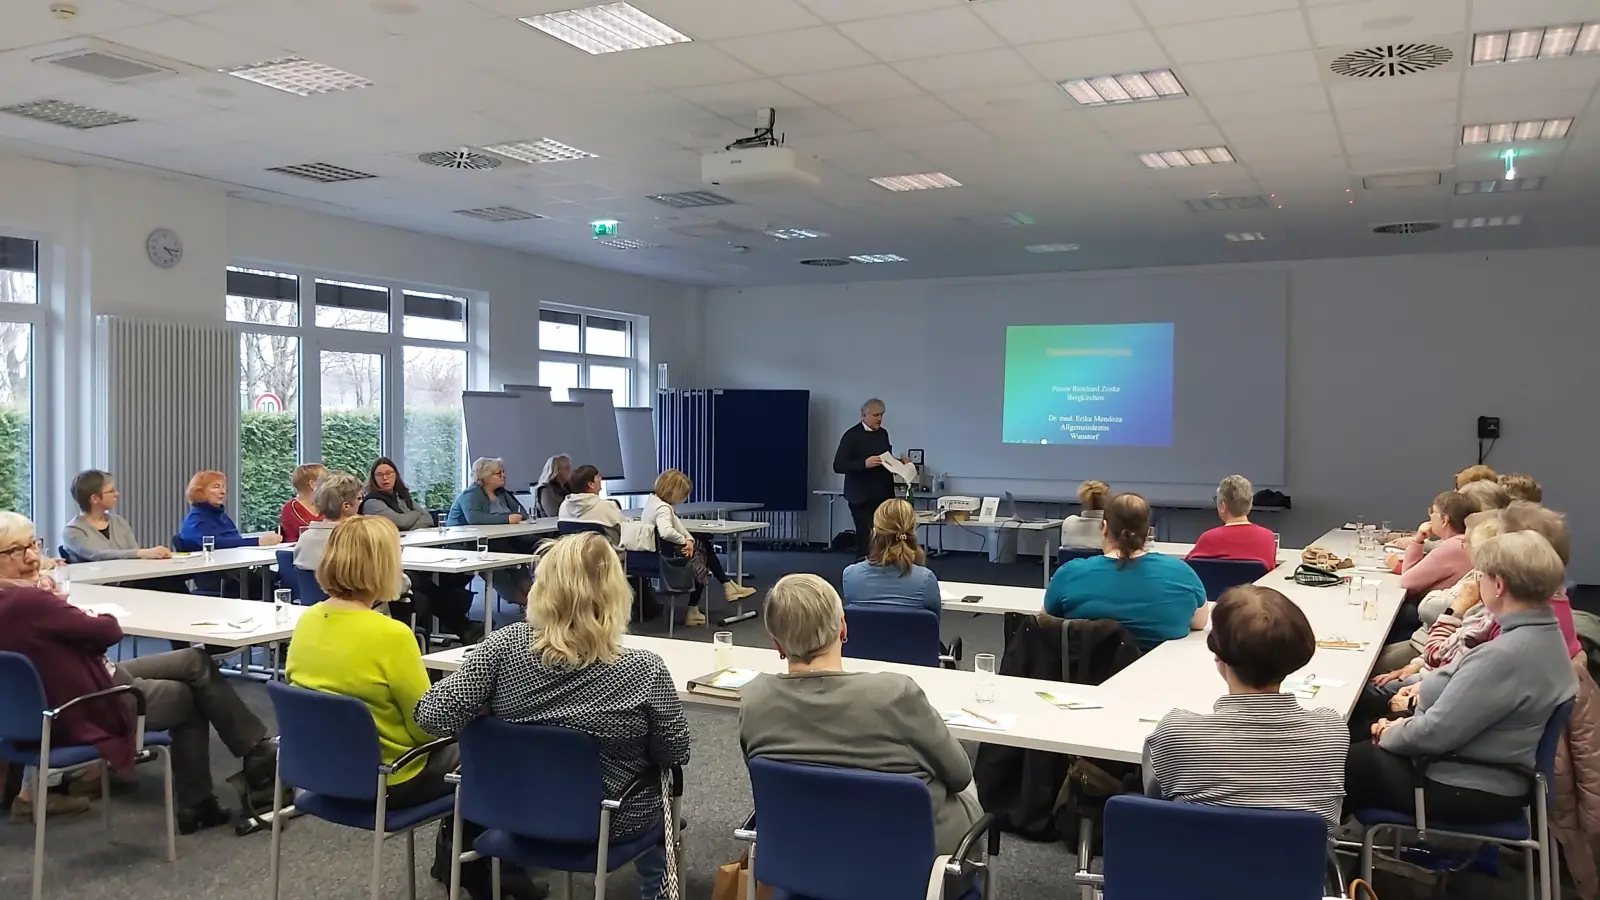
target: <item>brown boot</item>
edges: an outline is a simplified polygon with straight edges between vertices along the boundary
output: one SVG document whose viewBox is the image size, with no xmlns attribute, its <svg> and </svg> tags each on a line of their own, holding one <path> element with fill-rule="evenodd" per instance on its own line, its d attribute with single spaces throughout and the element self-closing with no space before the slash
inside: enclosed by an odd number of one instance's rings
<svg viewBox="0 0 1600 900">
<path fill-rule="evenodd" d="M 76 797 L 54 793 L 48 793 L 45 810 L 47 817 L 81 814 L 90 810 L 92 801 L 85 797 Z M 15 823 L 32 822 L 34 818 L 34 806 L 31 800 L 19 796 L 13 800 L 10 810 L 10 820 Z"/>
</svg>

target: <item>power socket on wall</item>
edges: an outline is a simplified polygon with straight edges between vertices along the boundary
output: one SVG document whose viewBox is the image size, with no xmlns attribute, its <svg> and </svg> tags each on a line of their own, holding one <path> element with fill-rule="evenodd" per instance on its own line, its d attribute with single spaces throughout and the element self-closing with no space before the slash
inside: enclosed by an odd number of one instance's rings
<svg viewBox="0 0 1600 900">
<path fill-rule="evenodd" d="M 1498 439 L 1500 435 L 1500 418 L 1495 416 L 1479 416 L 1477 422 L 1477 439 L 1482 440 Z"/>
</svg>

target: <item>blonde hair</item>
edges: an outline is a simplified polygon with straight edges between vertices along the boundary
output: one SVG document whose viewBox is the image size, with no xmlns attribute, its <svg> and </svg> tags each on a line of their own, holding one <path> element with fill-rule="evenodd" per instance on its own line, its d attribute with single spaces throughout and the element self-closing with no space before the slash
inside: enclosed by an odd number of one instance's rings
<svg viewBox="0 0 1600 900">
<path fill-rule="evenodd" d="M 1080 505 L 1085 511 L 1104 510 L 1110 491 L 1110 486 L 1105 482 L 1098 480 L 1085 480 L 1080 486 L 1077 493 L 1077 497 Z"/>
<path fill-rule="evenodd" d="M 1533 531 L 1519 531 L 1500 534 L 1474 547 L 1472 556 L 1475 568 L 1484 575 L 1501 578 L 1505 583 L 1507 592 L 1518 601 L 1531 604 L 1546 604 L 1564 586 L 1565 568 L 1557 552 L 1543 535 Z"/>
<path fill-rule="evenodd" d="M 907 501 L 896 498 L 881 502 L 874 514 L 867 561 L 874 566 L 896 566 L 903 576 L 915 565 L 922 565 L 927 558 L 917 539 L 917 525 L 915 512 Z"/>
<path fill-rule="evenodd" d="M 1249 514 L 1253 507 L 1253 487 L 1250 481 L 1241 475 L 1229 475 L 1220 482 L 1217 493 L 1218 499 L 1231 516 L 1244 516 Z"/>
<path fill-rule="evenodd" d="M 1473 482 L 1486 480 L 1497 481 L 1498 477 L 1495 471 L 1487 465 L 1477 464 L 1460 470 L 1455 477 L 1455 486 L 1458 491 L 1464 486 Z"/>
<path fill-rule="evenodd" d="M 1519 473 L 1512 473 L 1499 476 L 1499 482 L 1507 491 L 1513 500 L 1521 500 L 1533 502 L 1542 502 L 1542 485 L 1530 475 Z"/>
<path fill-rule="evenodd" d="M 527 616 L 532 633 L 531 648 L 547 668 L 579 670 L 597 662 L 612 663 L 622 651 L 621 638 L 626 631 L 632 595 L 617 553 L 606 538 L 597 533 L 576 533 L 545 544 L 537 553 L 535 565 L 536 577 L 528 599 Z"/>
<path fill-rule="evenodd" d="M 1564 515 L 1541 505 L 1526 501 L 1514 501 L 1501 513 L 1502 531 L 1509 532 L 1530 531 L 1538 533 L 1545 538 L 1556 552 L 1564 566 L 1570 564 L 1571 544 L 1570 532 Z"/>
<path fill-rule="evenodd" d="M 395 600 L 400 596 L 402 569 L 399 530 L 389 519 L 376 516 L 350 518 L 339 523 L 330 534 L 323 557 L 315 572 L 317 582 L 330 597 L 347 600 L 360 600 L 370 604 Z"/>
<path fill-rule="evenodd" d="M 322 475 L 326 473 L 327 469 L 322 463 L 301 464 L 292 471 L 291 484 L 296 494 L 308 492 Z"/>
<path fill-rule="evenodd" d="M 196 473 L 191 479 L 187 487 L 187 498 L 189 503 L 198 503 L 206 500 L 206 494 L 211 484 L 220 481 L 226 484 L 227 479 L 221 471 L 215 470 L 203 470 Z"/>
<path fill-rule="evenodd" d="M 35 524 L 22 514 L 10 511 L 0 511 L 0 545 L 23 544 L 35 536 Z"/>
<path fill-rule="evenodd" d="M 1512 499 L 1508 491 L 1498 481 L 1478 480 L 1469 483 L 1458 489 L 1458 493 L 1472 501 L 1478 511 L 1504 508 L 1509 505 Z"/>
<path fill-rule="evenodd" d="M 1488 510 L 1477 512 L 1467 518 L 1467 528 L 1466 541 L 1468 550 L 1502 533 L 1501 510 Z"/>
<path fill-rule="evenodd" d="M 763 620 L 767 631 L 787 659 L 803 663 L 811 662 L 839 641 L 845 617 L 842 601 L 832 586 L 820 576 L 806 573 L 785 575 L 771 587 L 763 604 Z"/>
<path fill-rule="evenodd" d="M 665 503 L 674 504 L 686 501 L 693 489 L 692 481 L 680 469 L 670 468 L 659 474 L 653 485 L 653 493 Z"/>
</svg>

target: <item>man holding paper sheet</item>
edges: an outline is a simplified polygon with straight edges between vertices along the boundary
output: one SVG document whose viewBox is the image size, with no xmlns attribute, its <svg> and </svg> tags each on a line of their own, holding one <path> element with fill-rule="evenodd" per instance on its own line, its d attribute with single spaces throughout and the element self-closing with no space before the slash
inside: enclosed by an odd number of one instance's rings
<svg viewBox="0 0 1600 900">
<path fill-rule="evenodd" d="M 871 524 L 877 508 L 882 502 L 894 496 L 894 475 L 884 464 L 883 457 L 892 457 L 890 436 L 882 424 L 886 406 L 880 399 L 872 398 L 861 406 L 861 421 L 841 435 L 833 466 L 834 472 L 844 475 L 843 495 L 850 509 L 855 530 L 857 559 L 865 558 L 871 533 Z"/>
</svg>

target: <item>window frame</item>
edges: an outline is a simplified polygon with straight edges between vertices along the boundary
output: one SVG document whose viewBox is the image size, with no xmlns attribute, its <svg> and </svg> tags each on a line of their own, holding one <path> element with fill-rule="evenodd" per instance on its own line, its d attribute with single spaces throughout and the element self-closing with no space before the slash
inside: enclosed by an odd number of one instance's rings
<svg viewBox="0 0 1600 900">
<path fill-rule="evenodd" d="M 551 303 L 540 303 L 540 325 L 545 311 L 579 316 L 578 333 L 578 351 L 549 350 L 539 345 L 539 362 L 560 362 L 577 364 L 578 370 L 578 388 L 583 389 L 591 388 L 591 366 L 626 369 L 629 373 L 627 395 L 619 402 L 613 391 L 613 402 L 616 407 L 648 406 L 648 345 L 646 337 L 647 321 L 644 317 L 618 311 Z M 628 356 L 618 356 L 590 353 L 587 347 L 590 316 L 624 322 L 628 338 Z"/>
<path fill-rule="evenodd" d="M 0 323 L 29 325 L 28 365 L 29 369 L 29 483 L 21 487 L 26 490 L 29 502 L 28 516 L 35 524 L 36 533 L 41 536 L 59 533 L 58 525 L 64 524 L 65 506 L 50 499 L 55 492 L 38 490 L 41 484 L 61 483 L 58 473 L 66 469 L 66 448 L 52 438 L 58 433 L 58 421 L 54 411 L 61 389 L 54 378 L 53 323 L 61 313 L 54 290 L 54 246 L 50 236 L 29 229 L 0 224 L 0 236 L 32 242 L 34 246 L 35 299 L 33 303 L 0 303 Z"/>
</svg>

